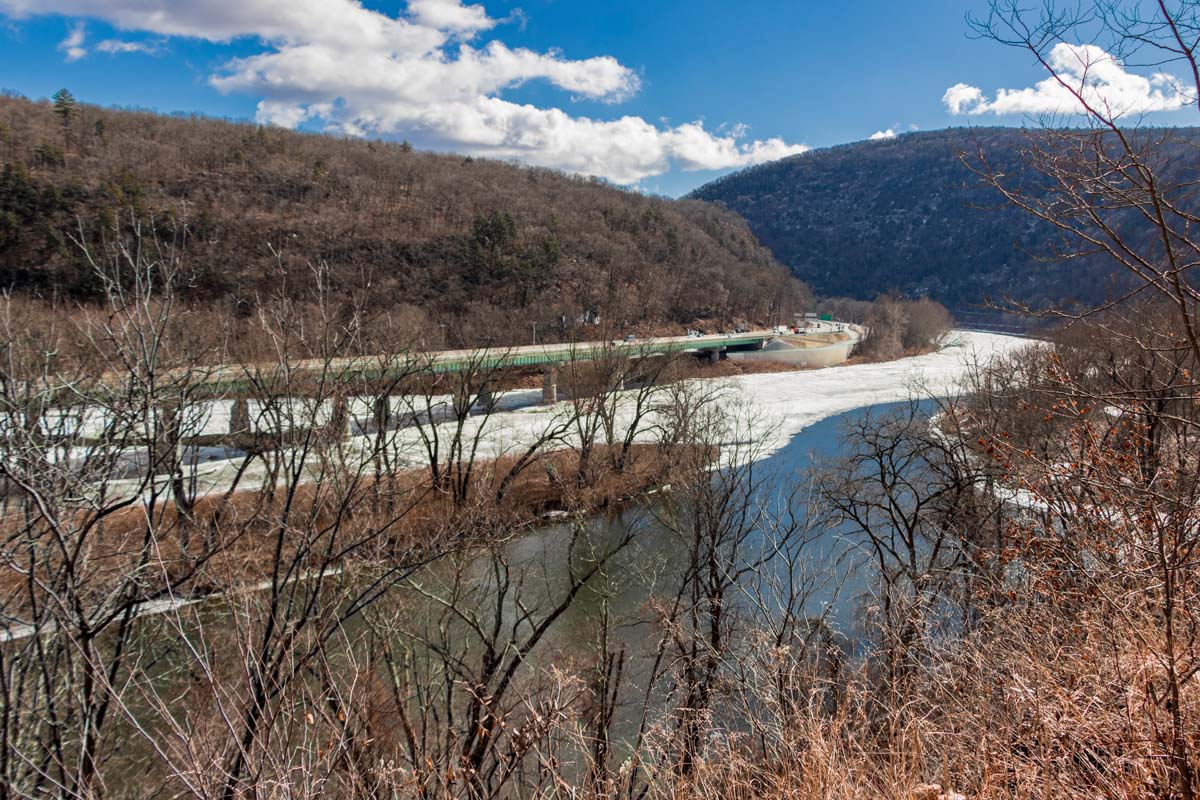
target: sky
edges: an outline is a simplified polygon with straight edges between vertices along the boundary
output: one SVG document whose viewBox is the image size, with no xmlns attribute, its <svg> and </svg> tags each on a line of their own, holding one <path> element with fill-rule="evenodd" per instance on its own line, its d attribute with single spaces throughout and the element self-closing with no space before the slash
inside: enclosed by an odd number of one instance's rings
<svg viewBox="0 0 1200 800">
<path fill-rule="evenodd" d="M 859 0 L 854 4 L 812 0 L 484 0 L 14 0 L 0 0 L 0 88 L 43 99 L 66 86 L 78 99 L 100 105 L 199 113 L 335 134 L 410 141 L 419 148 L 519 161 L 598 177 L 645 192 L 677 196 L 729 171 L 821 147 L 948 126 L 1022 124 L 1034 115 L 1071 113 L 1073 102 L 1026 53 L 972 38 L 964 14 L 983 10 L 983 0 Z M 1128 67 L 1092 45 L 1066 42 L 1050 54 L 1060 68 L 1105 101 L 1163 124 L 1191 124 L 1194 106 L 1170 75 Z"/>
</svg>

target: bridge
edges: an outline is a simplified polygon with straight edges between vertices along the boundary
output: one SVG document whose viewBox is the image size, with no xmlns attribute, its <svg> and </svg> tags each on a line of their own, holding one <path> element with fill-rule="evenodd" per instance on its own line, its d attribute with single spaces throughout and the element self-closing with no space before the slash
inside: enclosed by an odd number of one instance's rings
<svg viewBox="0 0 1200 800">
<path fill-rule="evenodd" d="M 758 350 L 777 335 L 769 330 L 730 334 L 666 337 L 427 352 L 414 352 L 272 363 L 223 365 L 169 371 L 159 376 L 165 385 L 178 380 L 180 393 L 176 399 L 161 401 L 153 413 L 158 423 L 147 422 L 147 444 L 172 451 L 182 443 L 213 444 L 245 439 L 262 426 L 263 401 L 272 397 L 319 398 L 323 408 L 309 424 L 327 427 L 335 425 L 348 430 L 351 417 L 368 416 L 378 426 L 387 426 L 397 419 L 392 397 L 403 393 L 408 380 L 436 379 L 440 375 L 463 374 L 476 403 L 489 407 L 499 374 L 508 369 L 540 369 L 543 376 L 542 403 L 558 402 L 558 369 L 561 365 L 612 358 L 637 359 L 687 353 L 717 361 L 726 350 Z M 38 400 L 24 416 L 46 426 L 46 441 L 72 437 L 80 444 L 91 444 L 104 428 L 106 396 L 111 393 L 121 396 L 123 376 L 115 373 L 88 387 L 65 385 Z M 180 436 L 181 416 L 193 417 L 204 416 L 199 430 Z M 89 425 L 89 406 L 102 411 Z M 346 397 L 334 384 L 354 387 Z M 0 430 L 12 422 L 0 419 Z"/>
<path fill-rule="evenodd" d="M 333 374 L 371 381 L 402 377 L 416 373 L 445 374 L 468 372 L 491 372 L 507 368 L 542 368 L 545 376 L 543 402 L 555 402 L 556 366 L 613 357 L 641 358 L 673 354 L 692 353 L 717 360 L 723 352 L 731 350 L 758 350 L 778 334 L 770 331 L 749 331 L 732 334 L 666 337 L 440 351 L 389 356 L 382 355 L 296 361 L 286 366 L 286 372 L 294 376 Z M 255 391 L 255 385 L 284 374 L 285 368 L 279 365 L 216 366 L 205 371 L 199 383 L 203 389 L 198 396 L 234 396 Z"/>
</svg>

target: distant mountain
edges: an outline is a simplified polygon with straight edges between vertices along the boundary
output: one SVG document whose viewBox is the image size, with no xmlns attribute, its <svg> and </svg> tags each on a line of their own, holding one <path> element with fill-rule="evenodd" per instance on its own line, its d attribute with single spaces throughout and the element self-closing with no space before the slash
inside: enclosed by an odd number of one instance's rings
<svg viewBox="0 0 1200 800">
<path fill-rule="evenodd" d="M 1012 298 L 1031 305 L 1090 303 L 1104 298 L 1117 287 L 1105 262 L 1045 263 L 1057 236 L 1053 230 L 1013 207 L 963 165 L 959 153 L 983 151 L 993 166 L 1028 182 L 1037 178 L 1023 168 L 1020 151 L 1028 142 L 1025 132 L 1010 128 L 974 128 L 912 133 L 885 140 L 862 142 L 803 154 L 731 174 L 698 189 L 690 196 L 719 203 L 745 217 L 753 231 L 775 256 L 821 294 L 867 299 L 888 291 L 940 300 L 962 317 L 988 299 Z M 1179 129 L 1180 137 L 1200 139 L 1200 129 Z M 1182 161 L 1195 166 L 1194 149 Z"/>
<path fill-rule="evenodd" d="M 757 242 L 740 217 L 714 204 L 654 198 L 550 170 L 413 150 L 404 144 L 325 136 L 200 117 L 168 116 L 79 105 L 60 113 L 49 103 L 0 94 L 0 291 L 85 303 L 97 297 L 99 283 L 76 241 L 100 252 L 108 241 L 129 237 L 135 225 L 182 251 L 189 302 L 226 306 L 245 316 L 265 297 L 284 293 L 300 303 L 311 299 L 323 265 L 324 282 L 341 302 L 367 302 L 369 310 L 408 315 L 417 329 L 447 329 L 453 342 L 489 338 L 526 342 L 536 327 L 540 338 L 569 335 L 580 319 L 644 329 L 743 318 L 767 323 L 780 313 L 807 306 L 807 290 Z"/>
</svg>

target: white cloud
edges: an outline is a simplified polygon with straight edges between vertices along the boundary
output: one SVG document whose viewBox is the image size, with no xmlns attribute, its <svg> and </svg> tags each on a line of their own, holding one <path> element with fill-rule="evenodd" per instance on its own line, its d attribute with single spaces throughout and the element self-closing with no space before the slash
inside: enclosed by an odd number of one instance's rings
<svg viewBox="0 0 1200 800">
<path fill-rule="evenodd" d="M 436 30 L 365 9 L 357 0 L 0 0 L 0 10 L 18 19 L 43 13 L 102 19 L 125 30 L 146 31 L 163 35 L 200 38 L 215 42 L 223 42 L 242 37 L 254 37 L 273 44 L 317 40 L 351 49 L 438 47 L 448 38 Z"/>
<path fill-rule="evenodd" d="M 66 61 L 70 62 L 78 60 L 87 55 L 87 50 L 83 47 L 86 37 L 85 25 L 81 22 L 77 22 L 71 28 L 66 38 L 58 44 L 57 49 L 64 53 Z"/>
<path fill-rule="evenodd" d="M 291 127 L 307 123 L 353 135 L 377 135 L 408 139 L 423 146 L 498 158 L 510 158 L 629 183 L 679 167 L 685 170 L 718 169 L 747 166 L 809 149 L 777 138 L 748 140 L 745 126 L 733 125 L 711 133 L 699 122 L 656 125 L 636 116 L 602 119 L 514 102 L 503 94 L 531 81 L 543 81 L 577 99 L 617 104 L 638 92 L 640 75 L 609 55 L 572 60 L 556 50 L 541 52 L 509 47 L 497 38 L 483 43 L 474 41 L 503 22 L 489 17 L 483 7 L 456 0 L 409 0 L 403 13 L 393 16 L 365 8 L 356 0 L 0 0 L 0 11 L 15 16 L 52 13 L 101 19 L 122 29 L 220 42 L 249 37 L 262 43 L 261 52 L 227 62 L 210 81 L 219 90 L 257 95 L 259 121 Z M 105 52 L 118 52 L 135 44 L 114 41 Z"/>
<path fill-rule="evenodd" d="M 1083 103 L 1109 116 L 1177 110 L 1196 101 L 1175 77 L 1158 71 L 1147 77 L 1127 71 L 1120 60 L 1096 46 L 1059 43 L 1052 48 L 1047 61 L 1061 82 L 1052 75 L 1030 87 L 1019 89 L 1000 89 L 990 101 L 980 88 L 963 83 L 954 84 L 941 98 L 950 114 L 1044 114 L 1053 115 L 1086 113 Z"/>
<path fill-rule="evenodd" d="M 140 53 L 154 55 L 162 52 L 161 43 L 149 41 L 128 41 L 116 39 L 107 39 L 96 43 L 95 51 L 111 54 L 119 54 Z"/>
<path fill-rule="evenodd" d="M 986 103 L 982 92 L 979 88 L 970 86 L 964 83 L 958 83 L 946 90 L 942 99 L 950 113 L 956 115 L 964 113 L 982 113 L 986 108 Z"/>
<path fill-rule="evenodd" d="M 463 6 L 458 0 L 408 0 L 408 10 L 410 17 L 419 23 L 428 27 L 465 34 L 471 34 L 494 27 L 496 23 L 488 17 L 485 9 L 480 5 Z"/>
<path fill-rule="evenodd" d="M 873 141 L 890 139 L 895 138 L 897 134 L 891 127 L 885 130 L 877 131 L 868 138 Z"/>
</svg>

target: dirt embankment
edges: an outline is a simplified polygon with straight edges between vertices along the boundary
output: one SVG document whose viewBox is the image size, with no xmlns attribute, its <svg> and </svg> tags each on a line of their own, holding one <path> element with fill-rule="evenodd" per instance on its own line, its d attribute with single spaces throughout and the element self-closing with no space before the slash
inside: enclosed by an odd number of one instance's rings
<svg viewBox="0 0 1200 800">
<path fill-rule="evenodd" d="M 269 581 L 277 564 L 292 565 L 294 571 L 341 569 L 425 558 L 448 550 L 508 536 L 549 519 L 580 518 L 629 504 L 657 487 L 682 485 L 705 474 L 717 453 L 694 445 L 636 444 L 625 450 L 598 445 L 584 459 L 575 449 L 546 452 L 514 474 L 515 456 L 453 468 L 437 480 L 427 468 L 384 475 L 329 475 L 325 480 L 268 491 L 252 490 L 202 497 L 186 515 L 171 502 L 127 507 L 100 520 L 84 513 L 54 530 L 36 520 L 31 525 L 15 506 L 0 522 L 10 542 L 20 531 L 44 542 L 43 554 L 56 552 L 52 542 L 61 535 L 84 542 L 87 557 L 70 565 L 99 603 L 107 592 L 129 587 L 131 573 L 145 575 L 136 582 L 140 601 L 166 596 L 194 598 Z M 11 553 L 0 568 L 0 607 L 17 616 L 29 602 L 30 569 Z M 46 576 L 63 568 L 63 559 L 49 554 L 32 568 Z"/>
<path fill-rule="evenodd" d="M 937 352 L 941 349 L 941 345 L 931 345 L 926 347 L 912 348 L 904 350 L 901 355 L 893 357 L 886 357 L 865 355 L 860 352 L 857 352 L 845 361 L 844 365 L 880 363 L 895 361 L 906 358 L 916 357 L 926 355 Z"/>
</svg>

